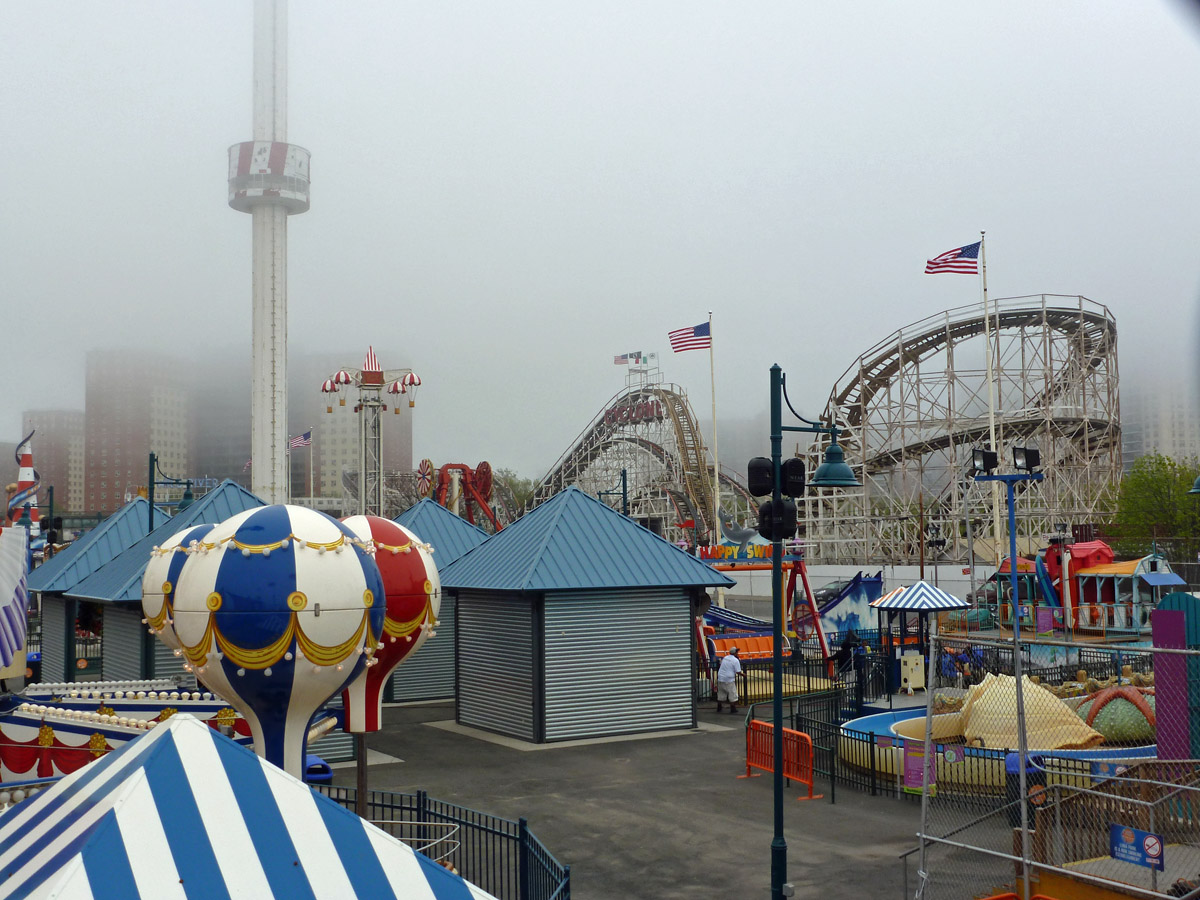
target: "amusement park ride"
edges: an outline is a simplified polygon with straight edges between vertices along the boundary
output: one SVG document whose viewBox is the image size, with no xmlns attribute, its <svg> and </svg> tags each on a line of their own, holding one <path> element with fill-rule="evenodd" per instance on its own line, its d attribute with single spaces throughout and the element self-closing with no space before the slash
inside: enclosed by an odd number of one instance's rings
<svg viewBox="0 0 1200 900">
<path fill-rule="evenodd" d="M 716 496 L 711 462 L 698 422 L 682 387 L 664 382 L 656 366 L 630 366 L 625 389 L 613 396 L 554 465 L 535 490 L 530 506 L 537 506 L 572 484 L 594 496 L 603 496 L 623 479 L 630 517 L 669 540 L 693 545 L 719 543 L 722 531 L 722 520 L 751 522 L 756 504 L 739 477 L 723 470 L 719 473 L 720 497 Z"/>
</svg>

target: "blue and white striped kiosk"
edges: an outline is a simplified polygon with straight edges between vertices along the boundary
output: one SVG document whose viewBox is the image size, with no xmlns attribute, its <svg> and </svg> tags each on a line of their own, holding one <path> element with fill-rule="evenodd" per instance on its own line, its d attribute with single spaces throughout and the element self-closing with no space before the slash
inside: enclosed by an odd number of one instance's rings
<svg viewBox="0 0 1200 900">
<path fill-rule="evenodd" d="M 488 900 L 493 897 L 189 715 L 179 713 L 155 729 L 27 799 L 0 816 L 0 898 L 56 898 L 62 900 L 163 900 L 167 898 L 264 900 L 306 897 L 318 900 L 429 898 L 436 900 Z"/>
</svg>

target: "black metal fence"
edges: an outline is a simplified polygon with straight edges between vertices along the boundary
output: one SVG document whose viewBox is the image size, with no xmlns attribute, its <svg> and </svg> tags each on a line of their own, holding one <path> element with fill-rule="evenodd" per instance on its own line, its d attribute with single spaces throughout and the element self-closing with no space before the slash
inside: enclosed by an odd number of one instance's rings
<svg viewBox="0 0 1200 900">
<path fill-rule="evenodd" d="M 468 881 L 504 900 L 570 900 L 570 867 L 560 864 L 529 829 L 524 818 L 515 822 L 431 798 L 423 791 L 412 794 L 369 791 L 365 819 L 447 866 L 451 866 Z M 315 785 L 313 787 L 348 809 L 356 810 L 357 790 L 352 787 Z"/>
<path fill-rule="evenodd" d="M 782 669 L 783 696 L 792 698 L 803 695 L 833 691 L 845 691 L 848 715 L 861 715 L 863 704 L 874 702 L 887 694 L 887 659 L 879 652 L 856 656 L 844 664 L 814 656 L 794 654 L 784 657 Z M 774 693 L 773 663 L 772 659 L 747 659 L 741 661 L 742 671 L 738 678 L 739 700 L 748 706 L 770 700 Z M 702 668 L 698 671 L 696 700 L 702 701 L 711 700 L 711 687 L 715 681 L 717 669 L 715 665 L 708 669 Z"/>
<path fill-rule="evenodd" d="M 844 723 L 855 716 L 855 684 L 852 683 L 827 691 L 784 698 L 784 726 L 807 734 L 813 742 L 813 767 L 816 774 L 830 783 L 830 801 L 835 803 L 837 786 L 844 786 L 867 792 L 874 796 L 912 796 L 901 793 L 895 767 L 889 750 L 879 747 L 876 735 L 844 728 Z M 773 705 L 770 701 L 753 704 L 749 711 L 750 718 L 772 721 Z"/>
</svg>

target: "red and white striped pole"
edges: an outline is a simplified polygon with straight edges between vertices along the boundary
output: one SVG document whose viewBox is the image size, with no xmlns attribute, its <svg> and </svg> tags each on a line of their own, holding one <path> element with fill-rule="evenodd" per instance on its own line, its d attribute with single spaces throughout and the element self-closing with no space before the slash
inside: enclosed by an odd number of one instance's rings
<svg viewBox="0 0 1200 900">
<path fill-rule="evenodd" d="M 30 530 L 31 537 L 40 534 L 37 492 L 40 482 L 33 467 L 31 439 L 26 439 L 19 449 L 19 468 L 17 490 L 9 501 L 8 514 L 10 522 L 14 523 L 21 517 L 24 505 L 30 503 L 30 516 L 33 524 Z"/>
</svg>

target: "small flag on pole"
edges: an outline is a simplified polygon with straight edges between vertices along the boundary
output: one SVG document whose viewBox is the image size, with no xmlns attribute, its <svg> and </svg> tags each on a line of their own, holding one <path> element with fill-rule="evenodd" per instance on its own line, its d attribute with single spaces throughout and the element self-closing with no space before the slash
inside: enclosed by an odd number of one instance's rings
<svg viewBox="0 0 1200 900">
<path fill-rule="evenodd" d="M 981 242 L 976 242 L 941 254 L 927 261 L 925 274 L 954 273 L 977 274 Z"/>
<path fill-rule="evenodd" d="M 636 365 L 641 364 L 645 357 L 641 350 L 614 356 L 614 364 L 621 365 L 633 364 Z"/>
<path fill-rule="evenodd" d="M 303 434 L 292 438 L 289 443 L 289 449 L 294 449 L 311 445 L 312 442 L 311 429 Z"/>
<path fill-rule="evenodd" d="M 668 333 L 669 340 L 674 352 L 682 352 L 687 350 L 708 348 L 712 345 L 710 323 L 706 322 L 696 326 L 674 330 Z"/>
<path fill-rule="evenodd" d="M 243 467 L 243 473 L 248 472 L 251 468 L 252 462 L 252 458 L 248 458 Z"/>
</svg>

